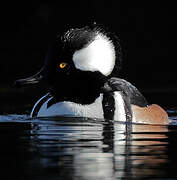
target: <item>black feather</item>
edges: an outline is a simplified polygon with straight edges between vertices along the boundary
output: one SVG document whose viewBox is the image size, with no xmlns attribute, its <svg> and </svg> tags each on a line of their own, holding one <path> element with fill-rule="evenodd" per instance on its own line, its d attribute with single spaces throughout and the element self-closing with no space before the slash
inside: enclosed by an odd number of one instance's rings
<svg viewBox="0 0 177 180">
<path fill-rule="evenodd" d="M 134 86 L 129 82 L 123 79 L 112 77 L 114 78 L 110 78 L 105 84 L 103 88 L 103 92 L 107 92 L 110 91 L 108 92 L 112 91 L 110 92 L 118 91 L 122 92 L 126 97 L 130 99 L 130 103 L 141 107 L 146 107 L 148 104 L 147 100 L 145 98 L 135 86 Z"/>
</svg>

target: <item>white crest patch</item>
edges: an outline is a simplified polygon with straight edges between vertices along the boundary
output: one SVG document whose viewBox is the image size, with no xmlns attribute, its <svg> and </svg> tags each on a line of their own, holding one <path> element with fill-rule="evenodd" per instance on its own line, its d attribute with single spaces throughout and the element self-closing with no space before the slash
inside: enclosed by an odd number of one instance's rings
<svg viewBox="0 0 177 180">
<path fill-rule="evenodd" d="M 102 73 L 102 74 L 107 76 L 107 75 L 111 74 L 115 64 L 115 59 L 116 59 L 115 55 L 115 51 L 114 46 L 111 40 L 109 40 L 109 38 L 104 35 L 100 33 L 99 32 L 97 36 L 96 36 L 94 41 L 92 42 L 86 47 L 80 50 L 76 51 L 73 55 L 73 61 L 75 65 L 76 68 L 85 71 L 93 71 L 91 72 L 98 71 Z"/>
</svg>

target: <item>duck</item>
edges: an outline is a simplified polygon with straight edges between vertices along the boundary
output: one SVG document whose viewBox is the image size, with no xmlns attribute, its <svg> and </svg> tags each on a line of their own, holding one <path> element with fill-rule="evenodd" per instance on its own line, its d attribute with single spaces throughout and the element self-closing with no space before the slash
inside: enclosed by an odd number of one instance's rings
<svg viewBox="0 0 177 180">
<path fill-rule="evenodd" d="M 39 72 L 28 78 L 16 80 L 14 84 L 18 87 L 37 84 L 40 82 L 45 81 L 49 88 L 48 92 L 37 101 L 33 107 L 30 116 L 31 118 L 36 117 L 45 117 L 58 116 L 73 117 L 102 118 L 117 121 L 141 123 L 160 124 L 168 124 L 168 115 L 163 108 L 156 104 L 149 104 L 146 99 L 136 87 L 126 80 L 119 77 L 122 59 L 122 52 L 119 39 L 115 34 L 97 26 L 86 26 L 79 28 L 72 28 L 62 33 L 57 35 L 55 41 L 49 49 L 43 66 Z"/>
</svg>

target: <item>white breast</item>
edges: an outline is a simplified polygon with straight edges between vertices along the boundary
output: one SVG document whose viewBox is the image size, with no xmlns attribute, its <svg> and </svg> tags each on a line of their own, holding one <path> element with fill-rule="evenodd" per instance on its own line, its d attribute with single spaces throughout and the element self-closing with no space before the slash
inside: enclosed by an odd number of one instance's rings
<svg viewBox="0 0 177 180">
<path fill-rule="evenodd" d="M 124 121 L 125 123 L 126 119 L 126 114 L 124 105 L 124 101 L 120 92 L 119 91 L 115 91 L 117 92 L 114 92 L 115 108 L 114 116 L 114 120 L 120 121 Z"/>
<path fill-rule="evenodd" d="M 54 98 L 48 95 L 50 94 L 47 94 L 40 99 L 37 102 L 34 106 L 30 116 L 32 117 L 33 113 L 33 112 L 37 111 L 36 116 L 39 117 L 57 116 L 61 116 L 80 117 L 99 118 L 104 118 L 103 106 L 102 105 L 103 96 L 101 93 L 100 95 L 92 104 L 86 105 L 79 104 L 72 102 L 69 101 L 59 102 L 48 107 L 47 104 L 48 106 L 49 101 L 53 99 Z M 116 91 L 118 92 L 114 92 L 114 99 L 115 109 L 114 113 L 113 120 L 120 121 L 126 121 L 126 114 L 124 106 L 124 101 L 120 92 Z M 45 100 L 45 99 L 47 100 L 42 104 L 43 103 L 41 102 Z M 38 111 L 38 106 L 39 106 L 40 107 Z M 40 105 L 41 103 L 42 105 L 41 106 L 41 108 Z"/>
<path fill-rule="evenodd" d="M 41 107 L 37 115 L 38 117 L 55 116 L 64 116 L 81 117 L 99 118 L 104 118 L 103 114 L 102 103 L 102 93 L 95 101 L 94 103 L 87 105 L 83 105 L 67 101 L 57 103 L 52 105 L 48 108 L 47 107 L 48 102 L 52 99 L 52 97 L 47 100 Z"/>
</svg>

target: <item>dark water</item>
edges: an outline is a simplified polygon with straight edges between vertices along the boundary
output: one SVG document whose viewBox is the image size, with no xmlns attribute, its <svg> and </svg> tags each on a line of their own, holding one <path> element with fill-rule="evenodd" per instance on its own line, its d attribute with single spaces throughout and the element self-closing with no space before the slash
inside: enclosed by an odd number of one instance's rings
<svg viewBox="0 0 177 180">
<path fill-rule="evenodd" d="M 27 179 L 51 180 L 55 179 L 89 179 L 87 180 L 98 179 L 144 179 L 177 179 L 176 164 L 177 166 L 177 148 L 176 144 L 177 132 L 175 109 L 171 113 L 173 121 L 171 125 L 165 126 L 134 124 L 127 124 L 119 122 L 107 121 L 99 119 L 67 118 L 60 117 L 52 118 L 31 119 L 26 115 L 0 115 L 0 141 L 1 145 L 0 150 L 0 175 L 6 178 Z"/>
<path fill-rule="evenodd" d="M 177 108 L 173 108 L 167 109 L 172 122 L 167 126 L 135 124 L 128 124 L 120 122 L 106 121 L 102 119 L 72 118 L 57 117 L 53 118 L 36 118 L 30 119 L 27 113 L 24 109 L 28 109 L 28 105 L 24 105 L 23 108 L 14 105 L 17 101 L 11 104 L 10 101 L 5 103 L 1 102 L 0 129 L 0 179 L 37 180 L 62 180 L 103 180 L 126 179 L 150 179 L 155 180 L 166 179 L 170 180 L 177 179 Z M 6 113 L 11 111 L 11 115 Z M 20 114 L 14 114 L 15 111 Z M 23 109 L 21 113 L 19 109 Z"/>
</svg>

